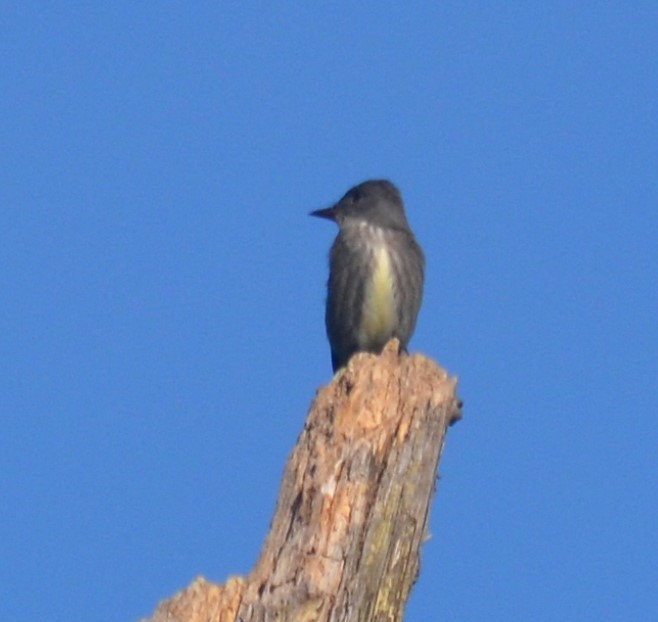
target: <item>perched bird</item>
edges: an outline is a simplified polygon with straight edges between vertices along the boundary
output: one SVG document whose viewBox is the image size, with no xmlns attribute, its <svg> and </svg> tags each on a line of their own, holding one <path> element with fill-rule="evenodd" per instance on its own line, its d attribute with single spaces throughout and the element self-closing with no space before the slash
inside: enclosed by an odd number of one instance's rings
<svg viewBox="0 0 658 622">
<path fill-rule="evenodd" d="M 339 232 L 330 250 L 330 270 L 325 318 L 334 372 L 343 367 L 354 353 L 363 351 L 379 353 L 391 337 L 399 338 L 401 348 L 405 350 L 414 330 L 422 298 L 424 275 L 424 256 L 408 224 L 400 191 L 388 180 L 368 180 L 352 188 L 332 207 L 312 211 L 311 215 L 335 221 L 339 227 Z"/>
</svg>

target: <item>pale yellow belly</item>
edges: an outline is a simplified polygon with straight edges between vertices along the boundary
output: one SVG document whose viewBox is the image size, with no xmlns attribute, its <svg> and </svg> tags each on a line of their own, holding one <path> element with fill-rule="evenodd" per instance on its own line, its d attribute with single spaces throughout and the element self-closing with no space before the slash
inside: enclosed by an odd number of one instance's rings
<svg viewBox="0 0 658 622">
<path fill-rule="evenodd" d="M 363 314 L 359 334 L 359 340 L 362 347 L 382 346 L 390 337 L 394 328 L 396 319 L 393 290 L 393 277 L 390 258 L 385 246 L 381 246 L 375 253 L 375 269 L 370 283 L 366 288 Z"/>
</svg>

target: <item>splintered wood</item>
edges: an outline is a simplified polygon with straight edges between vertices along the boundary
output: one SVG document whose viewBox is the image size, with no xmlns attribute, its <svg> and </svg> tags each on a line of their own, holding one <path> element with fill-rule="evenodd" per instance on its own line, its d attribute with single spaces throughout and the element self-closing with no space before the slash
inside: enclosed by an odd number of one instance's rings
<svg viewBox="0 0 658 622">
<path fill-rule="evenodd" d="M 420 355 L 398 356 L 398 343 L 393 339 L 380 356 L 358 353 L 331 383 L 318 391 L 300 436 L 287 465 L 271 528 L 255 568 L 246 579 L 233 578 L 221 587 L 199 579 L 187 589 L 160 605 L 149 622 L 217 622 L 325 622 L 362 622 L 372 620 L 400 621 L 408 596 L 419 569 L 420 548 L 426 536 L 429 509 L 447 427 L 461 416 L 455 380 L 428 358 Z"/>
</svg>

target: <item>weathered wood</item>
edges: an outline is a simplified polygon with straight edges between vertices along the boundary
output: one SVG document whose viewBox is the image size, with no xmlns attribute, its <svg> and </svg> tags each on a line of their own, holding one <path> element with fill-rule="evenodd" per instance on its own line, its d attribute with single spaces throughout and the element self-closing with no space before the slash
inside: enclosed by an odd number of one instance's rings
<svg viewBox="0 0 658 622">
<path fill-rule="evenodd" d="M 201 579 L 159 606 L 149 622 L 325 622 L 400 621 L 411 588 L 419 571 L 420 548 L 427 534 L 428 513 L 447 427 L 460 417 L 460 405 L 455 392 L 456 380 L 430 360 L 420 355 L 397 356 L 397 342 L 392 341 L 381 356 L 359 354 L 326 386 L 318 391 L 300 436 L 287 465 L 271 528 L 255 568 L 247 578 L 231 577 L 223 587 Z"/>
</svg>

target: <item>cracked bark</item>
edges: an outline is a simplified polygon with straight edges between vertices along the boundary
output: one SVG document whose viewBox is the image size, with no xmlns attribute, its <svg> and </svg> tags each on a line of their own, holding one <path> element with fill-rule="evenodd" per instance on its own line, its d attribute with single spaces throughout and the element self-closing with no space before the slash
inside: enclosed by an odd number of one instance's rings
<svg viewBox="0 0 658 622">
<path fill-rule="evenodd" d="M 294 450 L 288 460 L 272 524 L 256 566 L 246 578 L 232 577 L 222 586 L 197 578 L 190 586 L 159 605 L 152 617 L 142 622 L 330 622 L 399 621 L 419 568 L 420 548 L 427 535 L 428 514 L 448 425 L 460 418 L 460 403 L 455 393 L 456 381 L 429 359 L 421 355 L 397 356 L 397 341 L 391 341 L 380 356 L 359 354 L 326 386 L 318 391 Z"/>
</svg>

